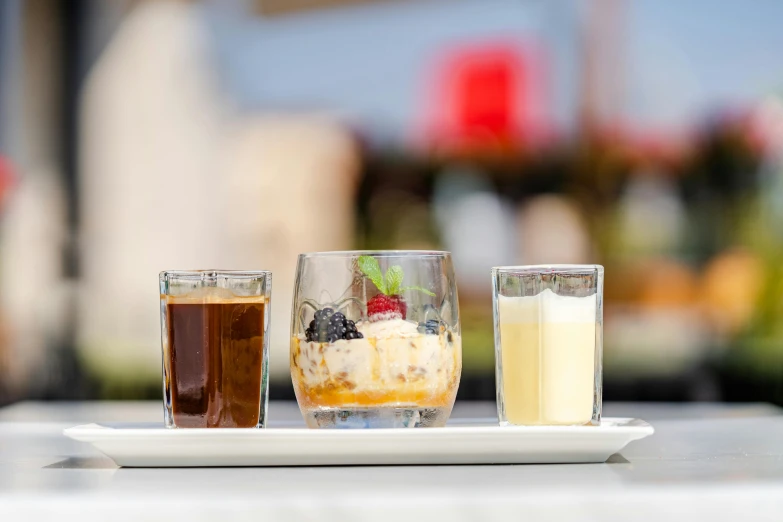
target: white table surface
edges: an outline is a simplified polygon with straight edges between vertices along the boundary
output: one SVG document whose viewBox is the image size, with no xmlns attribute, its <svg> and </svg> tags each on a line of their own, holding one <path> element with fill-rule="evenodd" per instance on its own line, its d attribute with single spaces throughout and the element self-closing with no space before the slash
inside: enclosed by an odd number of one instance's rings
<svg viewBox="0 0 783 522">
<path fill-rule="evenodd" d="M 64 438 L 62 428 L 89 422 L 162 421 L 162 411 L 159 403 L 89 403 L 21 403 L 0 410 L 0 521 L 61 520 L 250 520 L 257 522 L 284 520 L 386 521 L 535 520 L 663 521 L 680 520 L 783 521 L 783 410 L 764 405 L 728 405 L 606 404 L 604 415 L 643 418 L 656 426 L 655 436 L 633 443 L 605 464 L 547 465 L 283 468 L 120 469 L 89 445 Z M 453 416 L 484 417 L 494 414 L 494 403 L 458 403 Z M 271 403 L 270 418 L 285 421 L 300 419 L 295 403 Z"/>
</svg>

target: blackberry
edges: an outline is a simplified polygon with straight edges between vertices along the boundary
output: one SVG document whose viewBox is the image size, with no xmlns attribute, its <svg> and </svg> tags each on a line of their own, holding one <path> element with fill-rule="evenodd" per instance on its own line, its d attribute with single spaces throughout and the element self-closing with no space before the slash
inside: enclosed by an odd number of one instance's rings
<svg viewBox="0 0 783 522">
<path fill-rule="evenodd" d="M 305 339 L 309 342 L 325 342 L 332 343 L 338 340 L 343 339 L 349 340 L 354 339 L 363 338 L 362 334 L 358 332 L 354 321 L 348 320 L 342 312 L 336 312 L 331 308 L 328 307 L 314 312 L 314 319 L 309 323 L 308 327 L 305 331 Z"/>
</svg>

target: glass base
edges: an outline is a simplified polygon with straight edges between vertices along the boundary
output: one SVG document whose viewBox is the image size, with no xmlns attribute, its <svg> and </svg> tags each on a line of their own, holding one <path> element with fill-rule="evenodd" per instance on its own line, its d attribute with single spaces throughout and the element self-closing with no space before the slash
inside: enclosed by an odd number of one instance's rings
<svg viewBox="0 0 783 522">
<path fill-rule="evenodd" d="M 539 426 L 547 427 L 560 426 L 564 427 L 575 426 L 600 426 L 600 420 L 577 421 L 571 422 L 564 422 L 548 421 L 544 420 L 540 421 L 524 423 L 513 423 L 506 420 L 502 420 L 498 423 L 501 427 L 526 426 L 535 427 Z"/>
<path fill-rule="evenodd" d="M 413 428 L 444 427 L 451 413 L 451 408 L 445 407 L 412 407 L 338 408 L 321 408 L 303 411 L 305 422 L 309 428 L 371 429 L 385 428 Z"/>
</svg>

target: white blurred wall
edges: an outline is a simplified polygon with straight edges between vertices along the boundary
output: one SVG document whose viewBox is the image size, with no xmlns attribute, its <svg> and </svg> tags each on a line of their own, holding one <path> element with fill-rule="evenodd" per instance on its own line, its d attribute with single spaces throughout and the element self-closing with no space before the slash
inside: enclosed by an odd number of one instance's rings
<svg viewBox="0 0 783 522">
<path fill-rule="evenodd" d="M 9 2 L 3 6 L 3 18 L 11 32 L 1 32 L 3 62 L 0 109 L 9 111 L 0 115 L 3 127 L 0 154 L 6 154 L 13 167 L 15 180 L 9 194 L 4 198 L 0 223 L 0 400 L 38 392 L 46 387 L 48 379 L 57 369 L 49 352 L 63 341 L 69 284 L 63 278 L 64 247 L 67 241 L 66 207 L 62 179 L 59 135 L 60 113 L 58 109 L 61 50 L 50 43 L 59 39 L 55 4 L 38 0 L 24 2 Z"/>
<path fill-rule="evenodd" d="M 315 115 L 251 115 L 235 113 L 230 100 L 224 97 L 210 57 L 210 45 L 195 7 L 184 3 L 141 3 L 123 24 L 91 73 L 83 99 L 81 156 L 82 282 L 79 346 L 90 366 L 108 378 L 126 381 L 160 378 L 160 332 L 157 275 L 163 269 L 269 269 L 273 271 L 271 362 L 273 378 L 288 378 L 288 342 L 293 278 L 297 253 L 310 250 L 350 248 L 353 235 L 353 192 L 359 165 L 354 143 L 347 133 L 328 117 Z"/>
</svg>

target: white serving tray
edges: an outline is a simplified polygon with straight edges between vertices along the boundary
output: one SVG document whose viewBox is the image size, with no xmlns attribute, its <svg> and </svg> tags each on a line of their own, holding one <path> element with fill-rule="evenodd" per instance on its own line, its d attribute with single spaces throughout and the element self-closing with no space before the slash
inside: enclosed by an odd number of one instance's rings
<svg viewBox="0 0 783 522">
<path fill-rule="evenodd" d="M 63 430 L 65 435 L 76 440 L 90 443 L 121 466 L 132 467 L 283 466 L 470 464 L 574 463 L 601 463 L 624 448 L 628 443 L 652 435 L 654 428 L 642 420 L 626 418 L 604 418 L 599 426 L 545 427 L 501 427 L 490 419 L 462 419 L 444 428 L 400 429 L 310 429 L 302 428 L 232 429 L 167 429 L 158 424 L 88 424 Z"/>
</svg>

